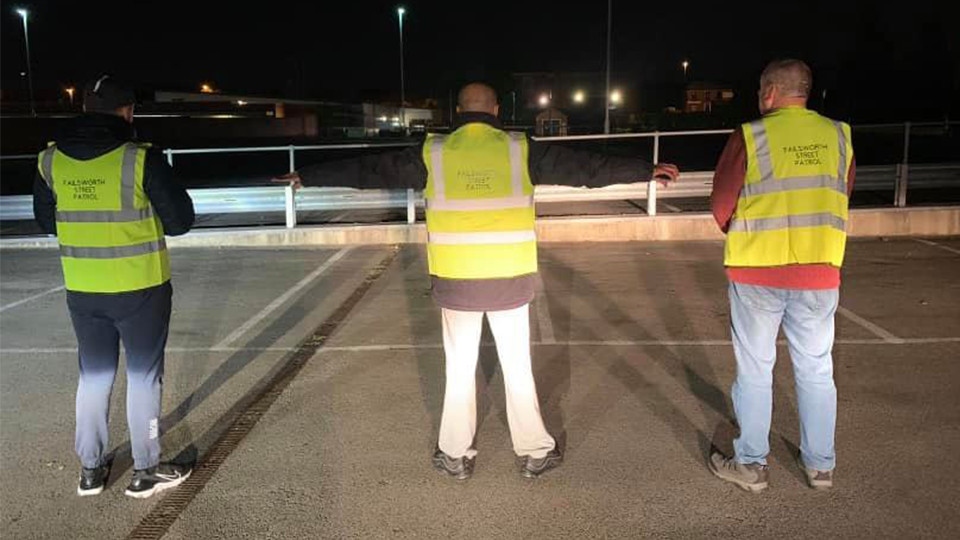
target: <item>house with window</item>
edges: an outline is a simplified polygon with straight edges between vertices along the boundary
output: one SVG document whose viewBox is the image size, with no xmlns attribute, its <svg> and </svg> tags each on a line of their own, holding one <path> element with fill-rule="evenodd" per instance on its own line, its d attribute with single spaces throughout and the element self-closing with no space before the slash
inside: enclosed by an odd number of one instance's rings
<svg viewBox="0 0 960 540">
<path fill-rule="evenodd" d="M 685 102 L 684 111 L 690 113 L 710 113 L 718 106 L 722 106 L 732 101 L 734 97 L 734 91 L 729 86 L 715 83 L 697 82 L 687 86 L 685 90 Z"/>
<path fill-rule="evenodd" d="M 535 132 L 537 136 L 566 136 L 568 133 L 568 116 L 558 109 L 550 107 L 544 110 L 539 113 L 536 118 L 536 127 Z"/>
</svg>

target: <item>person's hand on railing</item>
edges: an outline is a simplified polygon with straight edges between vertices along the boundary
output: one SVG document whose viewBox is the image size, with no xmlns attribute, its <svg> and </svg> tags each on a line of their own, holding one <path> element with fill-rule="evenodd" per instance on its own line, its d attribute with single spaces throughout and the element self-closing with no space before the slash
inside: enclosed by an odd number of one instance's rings
<svg viewBox="0 0 960 540">
<path fill-rule="evenodd" d="M 656 180 L 663 187 L 668 187 L 669 183 L 677 181 L 679 174 L 679 170 L 677 166 L 673 164 L 664 163 L 656 164 L 652 176 L 652 180 Z"/>
<path fill-rule="evenodd" d="M 299 190 L 302 186 L 302 180 L 299 174 L 294 171 L 272 179 L 271 181 L 275 183 L 289 184 L 294 190 Z"/>
</svg>

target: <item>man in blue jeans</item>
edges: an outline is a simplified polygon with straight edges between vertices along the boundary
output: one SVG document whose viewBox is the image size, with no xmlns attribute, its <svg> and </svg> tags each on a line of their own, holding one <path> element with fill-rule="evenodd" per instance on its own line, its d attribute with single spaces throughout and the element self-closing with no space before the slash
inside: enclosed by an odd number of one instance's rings
<svg viewBox="0 0 960 540">
<path fill-rule="evenodd" d="M 849 125 L 823 117 L 805 107 L 813 81 L 809 67 L 799 60 L 777 60 L 768 65 L 760 77 L 759 105 L 762 118 L 744 125 L 731 136 L 716 169 L 711 203 L 716 221 L 727 235 L 725 256 L 729 285 L 733 344 L 737 363 L 737 376 L 732 388 L 732 397 L 741 435 L 734 441 L 734 456 L 710 455 L 709 467 L 716 476 L 754 493 L 768 488 L 767 460 L 772 410 L 772 384 L 779 328 L 783 327 L 793 364 L 801 428 L 799 465 L 813 489 L 831 489 L 835 464 L 836 392 L 831 351 L 834 339 L 834 318 L 838 306 L 840 274 L 845 249 L 849 194 L 852 190 L 855 168 Z"/>
</svg>

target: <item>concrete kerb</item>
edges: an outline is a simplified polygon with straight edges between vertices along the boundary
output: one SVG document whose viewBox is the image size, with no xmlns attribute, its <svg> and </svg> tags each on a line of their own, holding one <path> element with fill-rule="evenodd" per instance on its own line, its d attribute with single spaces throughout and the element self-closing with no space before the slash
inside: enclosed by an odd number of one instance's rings
<svg viewBox="0 0 960 540">
<path fill-rule="evenodd" d="M 329 225 L 307 226 L 291 229 L 280 227 L 239 228 L 195 231 L 183 236 L 167 239 L 170 247 L 273 247 L 323 245 L 375 245 L 421 243 L 426 241 L 425 224 L 409 224 Z M 542 242 L 592 242 L 718 240 L 723 238 L 710 214 L 681 214 L 650 217 L 622 216 L 600 217 L 544 218 L 537 221 L 538 238 Z M 960 234 L 960 207 L 901 208 L 852 210 L 848 231 L 854 237 L 896 236 L 943 236 Z M 55 237 L 0 238 L 0 249 L 29 248 L 53 248 L 57 246 Z"/>
</svg>

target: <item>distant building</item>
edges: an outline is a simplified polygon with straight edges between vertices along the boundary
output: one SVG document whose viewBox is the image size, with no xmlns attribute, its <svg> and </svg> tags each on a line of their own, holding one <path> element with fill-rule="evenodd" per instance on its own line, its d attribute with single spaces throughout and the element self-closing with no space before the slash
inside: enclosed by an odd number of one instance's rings
<svg viewBox="0 0 960 540">
<path fill-rule="evenodd" d="M 568 116 L 558 109 L 550 107 L 538 114 L 536 118 L 536 136 L 566 136 L 568 133 Z"/>
<path fill-rule="evenodd" d="M 708 113 L 713 111 L 715 107 L 724 105 L 732 101 L 734 97 L 734 92 L 729 86 L 712 83 L 697 82 L 687 86 L 685 92 L 685 103 L 684 110 L 689 113 L 704 112 Z"/>
<path fill-rule="evenodd" d="M 402 130 L 404 125 L 420 130 L 440 124 L 440 108 L 421 108 L 407 107 L 402 109 L 395 105 L 386 105 L 363 103 L 364 128 L 385 131 L 397 131 Z"/>
<path fill-rule="evenodd" d="M 403 132 L 407 127 L 419 131 L 439 123 L 441 114 L 435 100 L 428 100 L 423 103 L 434 108 L 407 107 L 402 109 L 396 104 L 352 103 L 341 103 L 311 100 L 263 97 L 204 92 L 169 92 L 159 91 L 155 93 L 156 107 L 165 114 L 178 113 L 195 115 L 216 112 L 213 118 L 230 118 L 269 117 L 279 120 L 300 120 L 303 125 L 303 136 L 314 137 L 338 131 L 349 137 L 366 137 L 381 134 Z"/>
</svg>

